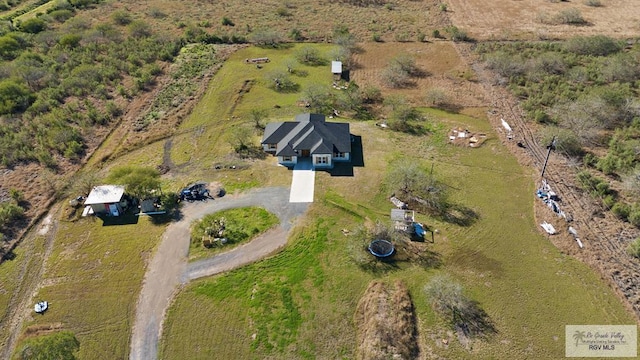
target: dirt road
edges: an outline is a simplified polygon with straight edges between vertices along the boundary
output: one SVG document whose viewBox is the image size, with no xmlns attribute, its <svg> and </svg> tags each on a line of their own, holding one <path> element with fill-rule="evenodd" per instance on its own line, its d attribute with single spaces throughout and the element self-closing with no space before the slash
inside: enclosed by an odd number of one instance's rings
<svg viewBox="0 0 640 360">
<path fill-rule="evenodd" d="M 266 257 L 286 245 L 288 234 L 298 216 L 302 215 L 308 207 L 308 203 L 288 203 L 289 189 L 282 187 L 256 189 L 238 196 L 227 196 L 220 199 L 185 204 L 182 210 L 182 218 L 168 227 L 145 275 L 144 283 L 137 305 L 135 322 L 132 333 L 130 359 L 156 359 L 164 316 L 179 286 L 199 277 L 207 276 L 230 270 Z M 279 226 L 246 244 L 211 258 L 188 264 L 187 260 L 189 245 L 189 227 L 191 223 L 207 214 L 227 209 L 246 206 L 261 206 L 276 215 L 280 221 Z"/>
</svg>

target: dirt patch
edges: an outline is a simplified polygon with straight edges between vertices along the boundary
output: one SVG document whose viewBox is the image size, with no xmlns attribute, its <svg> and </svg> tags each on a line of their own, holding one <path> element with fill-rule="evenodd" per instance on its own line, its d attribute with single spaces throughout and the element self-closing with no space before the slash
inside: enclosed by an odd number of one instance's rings
<svg viewBox="0 0 640 360">
<path fill-rule="evenodd" d="M 472 70 L 465 62 L 461 60 L 454 46 L 448 42 L 439 41 L 428 43 L 366 43 L 361 46 L 362 50 L 354 55 L 354 69 L 351 75 L 352 80 L 360 86 L 373 86 L 381 89 L 384 97 L 391 95 L 401 95 L 405 96 L 416 105 L 424 105 L 427 91 L 433 89 L 441 90 L 450 102 L 454 102 L 456 107 L 463 108 L 486 106 L 486 101 L 483 96 L 482 86 L 476 82 Z M 425 76 L 414 79 L 414 85 L 403 89 L 391 89 L 384 86 L 381 79 L 384 71 L 391 60 L 401 54 L 408 54 L 414 59 L 418 68 L 424 72 Z"/>
<path fill-rule="evenodd" d="M 421 358 L 418 342 L 417 323 L 413 305 L 408 289 L 402 281 L 397 280 L 392 287 L 376 279 L 368 287 L 358 304 L 355 316 L 355 322 L 358 330 L 357 351 L 357 358 L 365 360 L 374 359 L 414 359 Z"/>
<path fill-rule="evenodd" d="M 36 325 L 30 326 L 26 328 L 23 335 L 18 342 L 21 342 L 29 338 L 49 334 L 63 329 L 63 323 L 52 323 L 50 324 L 46 324 Z"/>
<path fill-rule="evenodd" d="M 490 0 L 448 0 L 447 5 L 447 14 L 450 18 L 452 23 L 469 34 L 473 38 L 479 40 L 553 39 L 562 39 L 578 35 L 582 36 L 600 34 L 620 38 L 635 38 L 640 30 L 640 24 L 637 20 L 640 16 L 640 8 L 636 2 L 623 0 L 613 0 L 601 1 L 602 6 L 598 7 L 588 6 L 581 1 L 514 0 L 510 1 Z M 576 9 L 587 22 L 582 26 L 568 25 L 551 25 L 542 23 L 539 18 L 545 15 L 553 16 L 569 9 Z"/>
</svg>

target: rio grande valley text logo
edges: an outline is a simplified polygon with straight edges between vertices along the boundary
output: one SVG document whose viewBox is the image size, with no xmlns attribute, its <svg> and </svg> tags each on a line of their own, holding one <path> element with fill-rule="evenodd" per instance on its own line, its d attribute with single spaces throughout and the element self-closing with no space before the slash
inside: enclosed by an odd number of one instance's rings
<svg viewBox="0 0 640 360">
<path fill-rule="evenodd" d="M 637 357 L 637 325 L 567 325 L 565 328 L 565 356 L 570 357 Z"/>
</svg>

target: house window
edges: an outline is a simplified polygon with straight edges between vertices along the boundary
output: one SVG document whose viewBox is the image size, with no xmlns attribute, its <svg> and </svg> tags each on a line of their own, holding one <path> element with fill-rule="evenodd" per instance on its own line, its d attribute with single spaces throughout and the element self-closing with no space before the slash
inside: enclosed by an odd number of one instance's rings
<svg viewBox="0 0 640 360">
<path fill-rule="evenodd" d="M 334 157 L 339 158 L 343 158 L 345 157 L 345 153 L 343 152 L 338 152 L 334 154 Z"/>
<path fill-rule="evenodd" d="M 282 156 L 282 162 L 292 162 L 292 156 Z"/>
<path fill-rule="evenodd" d="M 319 156 L 321 157 L 316 157 L 316 164 L 328 164 L 328 157 L 326 156 Z"/>
<path fill-rule="evenodd" d="M 268 147 L 266 147 L 270 150 L 276 150 L 277 148 L 277 144 L 268 144 Z"/>
</svg>

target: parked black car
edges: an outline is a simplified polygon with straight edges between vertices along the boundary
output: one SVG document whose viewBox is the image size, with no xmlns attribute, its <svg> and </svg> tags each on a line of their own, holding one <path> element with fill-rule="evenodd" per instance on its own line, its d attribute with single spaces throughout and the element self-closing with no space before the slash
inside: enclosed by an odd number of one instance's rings
<svg viewBox="0 0 640 360">
<path fill-rule="evenodd" d="M 204 200 L 209 199 L 213 199 L 210 194 L 208 189 L 206 187 L 207 183 L 200 183 L 200 182 L 188 186 L 181 190 L 180 195 L 180 200 L 183 201 L 185 200 L 190 201 Z"/>
</svg>

